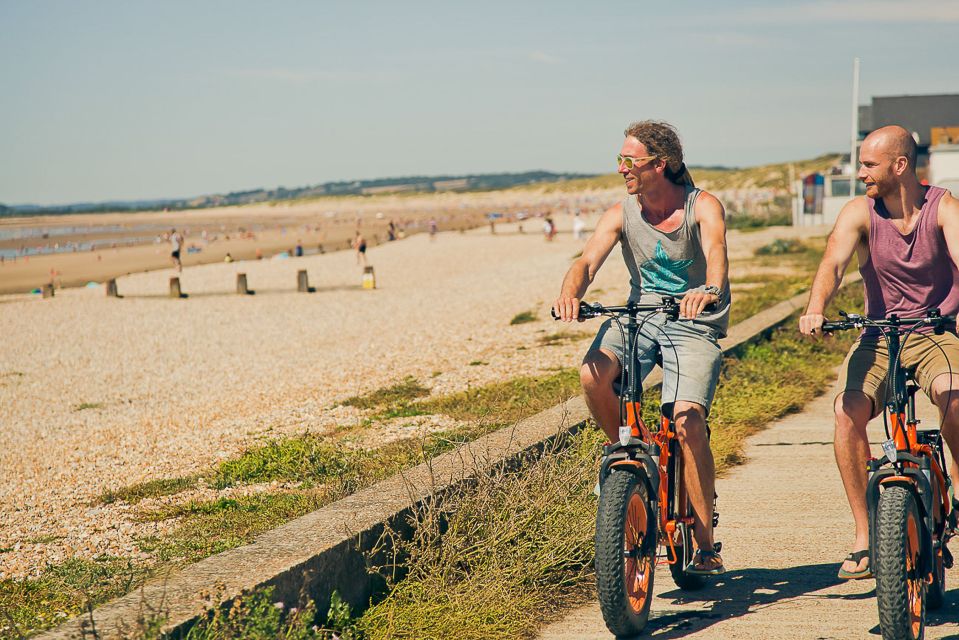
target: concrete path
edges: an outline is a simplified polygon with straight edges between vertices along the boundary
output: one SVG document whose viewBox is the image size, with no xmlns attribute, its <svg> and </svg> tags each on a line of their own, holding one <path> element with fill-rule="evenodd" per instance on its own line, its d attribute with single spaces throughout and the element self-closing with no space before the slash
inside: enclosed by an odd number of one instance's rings
<svg viewBox="0 0 959 640">
<path fill-rule="evenodd" d="M 674 586 L 667 567 L 660 567 L 655 577 L 655 594 L 647 636 L 662 639 L 685 638 L 843 640 L 880 638 L 873 580 L 842 583 L 836 577 L 839 561 L 845 556 L 852 541 L 852 519 L 833 458 L 831 392 L 810 403 L 805 412 L 785 418 L 747 441 L 748 464 L 733 470 L 718 482 L 720 522 L 716 537 L 724 543 L 723 556 L 728 572 L 699 592 L 682 592 Z M 566 618 L 545 628 L 540 637 L 545 640 L 610 639 L 596 602 L 570 612 Z M 959 638 L 959 566 L 947 572 L 947 604 L 928 616 L 927 639 Z M 876 452 L 884 433 L 880 418 L 871 424 L 869 433 Z M 918 408 L 927 425 L 935 424 L 935 410 L 926 402 Z"/>
</svg>

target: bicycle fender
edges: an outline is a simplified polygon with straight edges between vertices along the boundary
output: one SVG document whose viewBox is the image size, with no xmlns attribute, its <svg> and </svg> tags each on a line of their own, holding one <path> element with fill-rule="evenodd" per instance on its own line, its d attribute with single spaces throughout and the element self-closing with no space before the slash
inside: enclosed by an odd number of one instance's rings
<svg viewBox="0 0 959 640">
<path fill-rule="evenodd" d="M 934 568 L 934 557 L 932 541 L 932 533 L 931 490 L 925 477 L 918 469 L 905 469 L 905 475 L 896 474 L 893 469 L 888 469 L 891 473 L 877 482 L 882 486 L 900 486 L 912 493 L 920 513 L 920 521 L 921 529 L 919 533 L 922 539 L 920 559 L 921 573 L 925 576 L 930 574 Z M 926 485 L 926 491 L 922 492 L 921 485 L 924 481 Z M 918 483 L 921 487 L 916 489 Z M 929 502 L 928 507 L 924 502 Z"/>
<path fill-rule="evenodd" d="M 659 495 L 659 470 L 653 459 L 645 453 L 640 453 L 633 458 L 627 457 L 624 451 L 622 457 L 607 457 L 601 468 L 600 476 L 603 480 L 613 468 L 629 471 L 641 476 L 644 480 L 650 493 L 650 497 L 654 498 Z"/>
</svg>

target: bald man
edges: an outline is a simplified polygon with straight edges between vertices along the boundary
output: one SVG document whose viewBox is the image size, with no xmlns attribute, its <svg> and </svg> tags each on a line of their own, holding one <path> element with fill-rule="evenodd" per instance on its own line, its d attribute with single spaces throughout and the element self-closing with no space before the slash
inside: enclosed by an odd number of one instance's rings
<svg viewBox="0 0 959 640">
<path fill-rule="evenodd" d="M 898 126 L 888 126 L 872 132 L 861 145 L 858 178 L 866 185 L 866 195 L 849 201 L 840 212 L 813 283 L 809 303 L 798 324 L 802 334 L 818 338 L 822 335 L 823 313 L 836 292 L 852 255 L 856 253 L 865 289 L 867 318 L 881 319 L 895 313 L 900 317 L 922 317 L 929 308 L 939 308 L 943 315 L 955 315 L 959 309 L 959 202 L 945 189 L 921 184 L 916 175 L 916 145 L 910 133 Z M 856 526 L 852 550 L 839 571 L 840 579 L 872 578 L 868 554 L 869 541 L 865 463 L 871 454 L 865 425 L 883 409 L 888 358 L 884 342 L 875 329 L 866 329 L 851 349 L 840 370 L 839 393 L 835 400 L 835 456 Z M 949 331 L 941 336 L 929 335 L 942 349 L 925 339 L 906 341 L 900 360 L 905 366 L 916 366 L 917 381 L 941 412 L 941 431 L 953 458 L 952 477 L 959 480 L 959 393 L 949 393 L 959 389 L 959 367 L 959 339 Z"/>
</svg>

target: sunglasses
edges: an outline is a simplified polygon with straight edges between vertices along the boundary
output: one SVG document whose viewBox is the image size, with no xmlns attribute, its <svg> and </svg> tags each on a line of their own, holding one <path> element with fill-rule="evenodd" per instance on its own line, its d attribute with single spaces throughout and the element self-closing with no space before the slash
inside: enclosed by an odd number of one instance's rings
<svg viewBox="0 0 959 640">
<path fill-rule="evenodd" d="M 627 170 L 632 170 L 635 166 L 640 166 L 645 163 L 658 157 L 653 155 L 637 158 L 629 156 L 617 155 L 617 167 L 621 166 L 625 166 Z"/>
</svg>

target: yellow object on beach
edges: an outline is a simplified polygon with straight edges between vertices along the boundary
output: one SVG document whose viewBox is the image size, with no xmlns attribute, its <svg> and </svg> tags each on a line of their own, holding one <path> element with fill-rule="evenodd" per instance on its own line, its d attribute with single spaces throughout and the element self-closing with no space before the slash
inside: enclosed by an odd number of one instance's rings
<svg viewBox="0 0 959 640">
<path fill-rule="evenodd" d="M 372 266 L 365 266 L 364 270 L 362 286 L 365 289 L 375 289 L 375 277 L 374 270 Z"/>
</svg>

